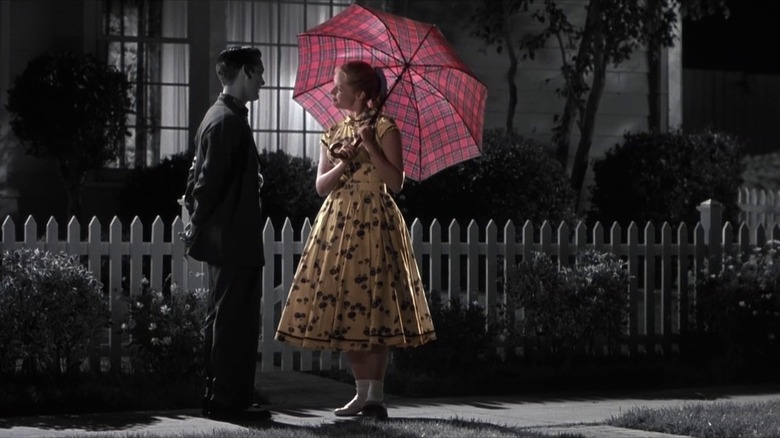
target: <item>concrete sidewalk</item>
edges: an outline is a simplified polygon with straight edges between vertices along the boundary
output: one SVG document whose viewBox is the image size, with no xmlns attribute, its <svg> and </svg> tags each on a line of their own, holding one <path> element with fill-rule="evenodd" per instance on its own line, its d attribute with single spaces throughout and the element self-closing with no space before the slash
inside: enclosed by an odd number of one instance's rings
<svg viewBox="0 0 780 438">
<path fill-rule="evenodd" d="M 526 428 L 554 435 L 566 433 L 576 436 L 607 438 L 628 437 L 673 437 L 669 435 L 604 426 L 605 420 L 636 407 L 668 407 L 705 401 L 723 401 L 746 402 L 780 400 L 780 388 L 750 387 L 729 387 L 694 390 L 680 390 L 634 393 L 608 393 L 597 395 L 573 394 L 550 394 L 527 396 L 473 397 L 414 399 L 389 396 L 387 402 L 391 418 L 450 419 L 474 420 L 502 426 Z M 145 437 L 202 435 L 212 432 L 217 436 L 220 431 L 243 430 L 245 426 L 201 418 L 197 410 L 113 413 L 0 418 L 0 437 L 95 437 L 111 432 L 132 432 Z M 299 372 L 259 373 L 259 384 L 272 404 L 273 418 L 271 425 L 281 427 L 309 427 L 349 420 L 339 419 L 332 415 L 332 409 L 354 396 L 354 388 L 349 385 Z"/>
</svg>

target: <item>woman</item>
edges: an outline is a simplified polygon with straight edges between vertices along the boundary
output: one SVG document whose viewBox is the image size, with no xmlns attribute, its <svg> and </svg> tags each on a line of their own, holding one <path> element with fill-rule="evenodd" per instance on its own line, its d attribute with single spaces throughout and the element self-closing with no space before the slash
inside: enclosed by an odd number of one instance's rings
<svg viewBox="0 0 780 438">
<path fill-rule="evenodd" d="M 336 69 L 331 93 L 334 106 L 348 112 L 348 118 L 323 133 L 316 185 L 317 194 L 327 197 L 315 219 L 309 238 L 304 248 L 276 334 L 276 339 L 300 347 L 315 349 L 337 349 L 345 352 L 356 383 L 356 395 L 350 402 L 333 412 L 337 416 L 366 415 L 387 418 L 383 387 L 390 347 L 419 346 L 436 338 L 406 224 L 387 188 L 397 193 L 401 190 L 404 180 L 400 132 L 392 119 L 382 115 L 370 124 L 380 92 L 381 81 L 373 68 L 365 62 L 351 61 Z"/>
</svg>

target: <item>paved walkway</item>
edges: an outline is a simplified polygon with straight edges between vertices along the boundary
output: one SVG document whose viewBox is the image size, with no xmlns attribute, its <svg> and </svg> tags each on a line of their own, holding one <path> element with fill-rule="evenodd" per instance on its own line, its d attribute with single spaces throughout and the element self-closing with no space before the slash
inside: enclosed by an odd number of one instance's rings
<svg viewBox="0 0 780 438">
<path fill-rule="evenodd" d="M 780 400 L 780 387 L 730 387 L 699 390 L 678 390 L 637 393 L 614 393 L 595 395 L 550 394 L 526 396 L 415 399 L 388 396 L 389 413 L 392 418 L 447 419 L 456 418 L 490 423 L 498 425 L 527 428 L 555 435 L 566 433 L 588 437 L 610 438 L 627 437 L 674 437 L 669 435 L 611 427 L 602 424 L 609 418 L 636 407 L 667 407 L 708 400 L 744 402 Z M 214 421 L 200 417 L 197 409 L 159 412 L 140 412 L 0 418 L 0 437 L 96 437 L 109 432 L 126 431 L 149 437 L 203 435 L 211 431 L 242 430 L 242 425 Z M 303 373 L 293 372 L 259 373 L 259 381 L 264 393 L 272 403 L 273 421 L 276 425 L 291 427 L 309 427 L 341 421 L 332 415 L 331 408 L 351 398 L 354 391 L 353 386 Z"/>
</svg>

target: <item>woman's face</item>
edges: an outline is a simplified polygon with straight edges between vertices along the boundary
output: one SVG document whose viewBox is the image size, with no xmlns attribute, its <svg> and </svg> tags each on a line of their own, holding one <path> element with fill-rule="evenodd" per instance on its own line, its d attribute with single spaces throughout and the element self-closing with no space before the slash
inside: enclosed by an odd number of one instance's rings
<svg viewBox="0 0 780 438">
<path fill-rule="evenodd" d="M 359 102 L 359 96 L 351 86 L 347 82 L 346 74 L 342 70 L 337 69 L 334 74 L 334 85 L 331 91 L 333 105 L 337 108 L 345 110 L 354 110 Z"/>
</svg>

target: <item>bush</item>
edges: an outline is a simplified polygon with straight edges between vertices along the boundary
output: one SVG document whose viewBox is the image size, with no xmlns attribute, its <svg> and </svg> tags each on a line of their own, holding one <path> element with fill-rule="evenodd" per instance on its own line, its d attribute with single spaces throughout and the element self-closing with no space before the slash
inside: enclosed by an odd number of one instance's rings
<svg viewBox="0 0 780 438">
<path fill-rule="evenodd" d="M 129 345 L 131 363 L 134 374 L 170 383 L 172 381 L 186 381 L 203 377 L 203 340 L 202 326 L 206 312 L 205 290 L 184 291 L 174 286 L 166 297 L 159 291 L 145 289 L 139 295 L 126 298 L 130 309 L 130 322 L 122 327 L 123 332 L 129 333 L 131 341 Z"/>
<path fill-rule="evenodd" d="M 776 191 L 780 190 L 780 152 L 773 152 L 765 154 L 751 156 L 747 156 L 743 159 L 744 167 L 742 177 L 745 186 L 751 188 L 762 189 L 770 191 Z"/>
<path fill-rule="evenodd" d="M 629 277 L 622 261 L 612 254 L 589 250 L 578 253 L 576 263 L 572 266 L 560 266 L 548 254 L 534 253 L 531 258 L 510 269 L 506 290 L 507 316 L 506 332 L 509 338 L 523 342 L 525 357 L 543 361 L 568 361 L 577 356 L 593 354 L 598 346 L 607 345 L 613 354 L 617 352 L 628 314 L 628 293 Z M 516 311 L 523 308 L 524 318 L 515 319 Z"/>
<path fill-rule="evenodd" d="M 144 224 L 146 229 L 150 227 L 155 218 L 159 215 L 166 224 L 171 224 L 176 217 L 181 215 L 181 207 L 177 202 L 184 195 L 191 159 L 185 154 L 177 154 L 162 160 L 159 164 L 152 167 L 136 168 L 130 174 L 127 186 L 122 191 L 120 195 L 121 201 L 118 215 L 125 223 L 129 224 L 133 217 L 138 216 Z"/>
<path fill-rule="evenodd" d="M 549 220 L 555 222 L 572 220 L 574 216 L 575 197 L 565 173 L 556 160 L 539 144 L 514 132 L 500 129 L 485 130 L 483 141 L 483 155 L 449 168 L 421 182 L 408 181 L 405 188 L 398 197 L 398 204 L 409 221 L 417 218 L 426 223 L 436 219 L 446 225 L 454 218 L 464 227 L 472 218 L 483 227 L 492 218 L 501 228 L 509 218 L 517 225 L 521 225 L 527 220 L 538 222 Z"/>
<path fill-rule="evenodd" d="M 282 151 L 270 152 L 264 151 L 260 154 L 261 172 L 264 178 L 264 185 L 261 191 L 264 218 L 270 218 L 275 228 L 279 230 L 283 224 L 285 219 L 289 218 L 295 230 L 298 230 L 306 217 L 313 221 L 323 201 L 316 193 L 315 185 L 317 170 L 317 164 L 310 159 L 292 156 Z"/>
<path fill-rule="evenodd" d="M 691 226 L 698 222 L 699 218 L 696 206 L 708 199 L 714 199 L 722 203 L 725 209 L 724 220 L 737 220 L 739 211 L 737 204 L 738 189 L 741 184 L 742 160 L 742 146 L 737 140 L 725 134 L 706 131 L 694 134 L 673 133 L 657 134 L 642 133 L 626 134 L 624 144 L 615 147 L 607 152 L 604 158 L 594 163 L 594 185 L 591 189 L 593 207 L 589 219 L 611 225 L 615 220 L 625 226 L 632 221 L 643 223 L 647 221 L 658 223 L 666 221 L 673 225 L 683 222 Z"/>
<path fill-rule="evenodd" d="M 709 358 L 724 367 L 721 371 L 726 374 L 745 374 L 746 368 L 761 369 L 774 373 L 780 364 L 780 253 L 780 242 L 773 241 L 762 247 L 756 248 L 749 254 L 724 255 L 722 269 L 718 270 L 708 263 L 704 264 L 698 275 L 696 284 L 695 317 L 692 322 L 691 332 L 693 336 L 688 346 L 697 350 L 686 352 L 701 358 Z"/>
<path fill-rule="evenodd" d="M 440 294 L 434 292 L 428 301 L 437 336 L 437 340 L 415 348 L 400 348 L 392 350 L 392 363 L 391 370 L 388 374 L 389 386 L 397 393 L 408 395 L 446 395 L 459 394 L 468 389 L 479 390 L 489 388 L 479 382 L 479 378 L 491 378 L 490 373 L 478 373 L 474 370 L 484 370 L 486 365 L 498 361 L 493 342 L 496 332 L 495 327 L 487 327 L 485 309 L 476 303 L 465 303 L 459 298 L 454 298 L 448 303 L 442 301 Z"/>
<path fill-rule="evenodd" d="M 109 310 L 99 282 L 78 260 L 63 253 L 58 254 L 30 249 L 20 249 L 3 252 L 0 267 L 0 372 L 5 375 L 15 375 L 18 361 L 22 359 L 24 375 L 32 378 L 45 376 L 54 380 L 70 379 L 80 372 L 81 364 L 98 346 L 109 324 Z"/>
</svg>

